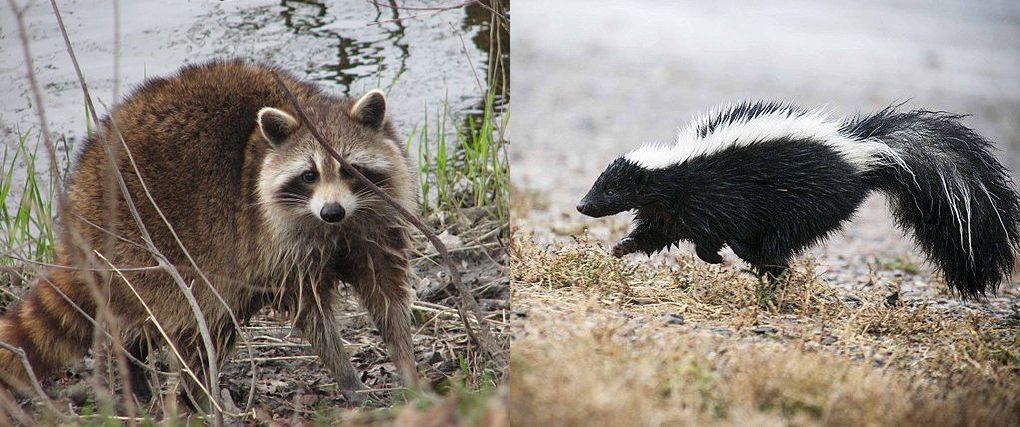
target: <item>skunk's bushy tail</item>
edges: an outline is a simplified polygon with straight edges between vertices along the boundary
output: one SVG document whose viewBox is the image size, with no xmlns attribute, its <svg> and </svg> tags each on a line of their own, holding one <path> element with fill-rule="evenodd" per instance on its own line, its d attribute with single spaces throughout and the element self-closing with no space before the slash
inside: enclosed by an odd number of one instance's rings
<svg viewBox="0 0 1020 427">
<path fill-rule="evenodd" d="M 855 138 L 878 141 L 887 145 L 895 156 L 867 173 L 875 187 L 888 194 L 894 215 L 902 228 L 913 230 L 916 240 L 950 285 L 964 297 L 974 297 L 995 289 L 1002 280 L 1009 280 L 1014 267 L 1017 246 L 1020 241 L 1020 203 L 1008 171 L 992 156 L 990 143 L 960 122 L 961 116 L 942 112 L 922 111 L 899 112 L 890 107 L 872 115 L 855 117 L 845 122 L 841 130 Z"/>
</svg>

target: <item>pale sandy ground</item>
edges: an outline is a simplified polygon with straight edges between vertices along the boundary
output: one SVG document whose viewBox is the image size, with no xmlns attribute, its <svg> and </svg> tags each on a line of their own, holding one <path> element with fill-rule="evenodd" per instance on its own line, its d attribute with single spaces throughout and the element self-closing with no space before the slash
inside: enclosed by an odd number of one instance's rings
<svg viewBox="0 0 1020 427">
<path fill-rule="evenodd" d="M 906 106 L 971 114 L 966 123 L 998 144 L 1002 161 L 1014 171 L 1020 167 L 1020 2 L 890 2 L 868 1 L 812 2 L 667 2 L 653 1 L 607 2 L 568 0 L 564 1 L 516 1 L 512 43 L 514 59 L 512 84 L 517 104 L 515 121 L 519 123 L 511 160 L 514 182 L 520 189 L 533 190 L 547 207 L 516 218 L 516 223 L 535 230 L 539 241 L 561 239 L 586 227 L 608 246 L 619 235 L 623 216 L 608 220 L 586 220 L 572 208 L 604 166 L 619 154 L 648 141 L 671 141 L 676 129 L 696 113 L 718 104 L 746 99 L 782 99 L 810 107 L 826 105 L 841 114 L 872 110 L 907 100 Z M 854 287 L 867 281 L 868 263 L 901 257 L 920 263 L 924 258 L 891 222 L 883 197 L 871 197 L 845 231 L 811 253 L 819 258 L 826 280 L 838 286 Z M 922 274 L 904 278 L 903 293 L 910 298 L 930 298 L 953 304 L 930 280 L 926 265 Z M 1015 298 L 1016 281 L 981 308 L 1005 316 Z"/>
</svg>

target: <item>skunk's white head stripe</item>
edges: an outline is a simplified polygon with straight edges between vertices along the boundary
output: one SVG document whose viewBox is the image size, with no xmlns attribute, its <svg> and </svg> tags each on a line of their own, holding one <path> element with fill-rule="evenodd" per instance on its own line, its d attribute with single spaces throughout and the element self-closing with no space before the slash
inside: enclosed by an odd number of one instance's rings
<svg viewBox="0 0 1020 427">
<path fill-rule="evenodd" d="M 676 143 L 672 145 L 656 144 L 647 144 L 625 155 L 625 158 L 649 169 L 663 169 L 697 156 L 713 154 L 729 147 L 742 146 L 781 139 L 814 141 L 830 147 L 859 170 L 869 170 L 877 164 L 891 161 L 900 163 L 899 156 L 886 145 L 876 140 L 855 138 L 840 131 L 841 122 L 830 120 L 827 113 L 820 110 L 802 111 L 790 108 L 782 108 L 749 117 L 739 117 L 733 120 L 717 120 L 733 113 L 735 107 L 729 106 L 697 118 L 680 131 Z"/>
</svg>

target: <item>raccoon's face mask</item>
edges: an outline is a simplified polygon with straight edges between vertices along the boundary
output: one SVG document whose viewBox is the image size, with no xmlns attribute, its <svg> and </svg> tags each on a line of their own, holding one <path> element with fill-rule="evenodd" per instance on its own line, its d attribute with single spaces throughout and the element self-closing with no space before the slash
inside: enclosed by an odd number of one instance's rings
<svg viewBox="0 0 1020 427">
<path fill-rule="evenodd" d="M 310 226 L 337 225 L 347 223 L 361 211 L 372 211 L 381 200 L 348 170 L 344 170 L 340 165 L 290 113 L 279 109 L 268 107 L 259 111 L 258 120 L 259 131 L 269 146 L 260 174 L 259 189 L 262 205 L 266 206 L 268 216 L 277 223 L 294 222 Z M 345 157 L 361 174 L 380 187 L 386 186 L 395 168 L 402 164 L 391 157 L 400 155 L 399 151 L 377 141 L 385 122 L 386 100 L 380 91 L 372 91 L 361 98 L 348 111 L 331 115 L 329 121 L 314 117 L 331 108 L 319 107 L 310 119 L 318 123 L 317 128 L 333 149 Z"/>
</svg>

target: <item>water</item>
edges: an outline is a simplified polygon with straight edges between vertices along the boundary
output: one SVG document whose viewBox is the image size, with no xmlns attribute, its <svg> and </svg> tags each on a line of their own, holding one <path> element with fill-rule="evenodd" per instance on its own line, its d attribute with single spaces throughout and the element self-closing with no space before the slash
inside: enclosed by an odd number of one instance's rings
<svg viewBox="0 0 1020 427">
<path fill-rule="evenodd" d="M 426 120 L 425 111 L 434 112 L 448 103 L 454 113 L 477 114 L 483 106 L 489 60 L 489 21 L 487 10 L 478 5 L 447 11 L 397 9 L 394 1 L 281 1 L 209 2 L 121 1 L 121 96 L 148 76 L 166 75 L 184 64 L 225 57 L 239 57 L 276 63 L 339 94 L 356 96 L 376 86 L 388 91 L 392 117 L 403 134 Z M 34 0 L 25 13 L 37 77 L 43 89 L 50 130 L 67 137 L 73 143 L 82 139 L 87 128 L 83 98 L 48 2 Z M 66 25 L 93 96 L 107 105 L 114 104 L 114 16 L 112 2 L 58 1 Z M 27 81 L 21 46 L 12 12 L 4 4 L 0 17 L 0 135 L 5 144 L 12 144 L 17 131 L 39 127 Z M 399 6 L 414 8 L 436 6 L 431 3 L 402 1 Z M 506 103 L 501 95 L 498 105 Z"/>
</svg>

